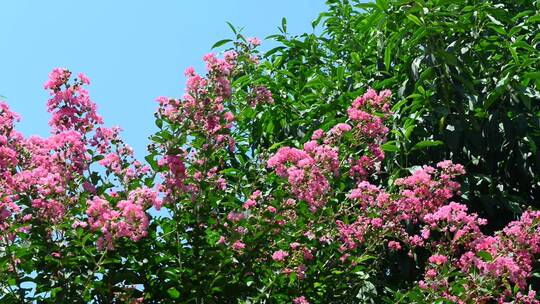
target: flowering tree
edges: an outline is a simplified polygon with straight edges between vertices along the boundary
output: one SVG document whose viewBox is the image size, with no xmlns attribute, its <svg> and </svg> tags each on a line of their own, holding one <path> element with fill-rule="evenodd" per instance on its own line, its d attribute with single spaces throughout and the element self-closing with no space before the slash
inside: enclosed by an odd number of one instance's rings
<svg viewBox="0 0 540 304">
<path fill-rule="evenodd" d="M 48 299 L 52 301 L 67 301 L 88 299 L 105 285 L 108 274 L 100 273 L 100 266 L 107 261 L 107 251 L 114 249 L 114 241 L 129 240 L 134 243 L 147 235 L 149 218 L 145 212 L 151 205 L 158 209 L 162 203 L 157 193 L 144 185 L 152 183 L 152 174 L 148 167 L 135 160 L 131 148 L 121 141 L 118 128 L 106 128 L 85 88 L 90 82 L 83 73 L 70 83 L 71 72 L 64 69 L 54 69 L 44 87 L 52 94 L 46 105 L 52 117 L 50 121 L 51 134 L 48 138 L 32 137 L 27 138 L 15 130 L 14 125 L 19 118 L 4 102 L 0 106 L 0 170 L 2 177 L 0 184 L 0 219 L 2 292 L 4 301 L 23 301 L 33 299 Z M 98 275 L 102 278 L 101 283 L 94 281 Z M 35 285 L 30 293 L 31 282 Z"/>
<path fill-rule="evenodd" d="M 161 97 L 155 117 L 158 130 L 152 137 L 146 166 L 136 160 L 131 149 L 120 138 L 118 128 L 106 128 L 85 88 L 90 81 L 81 73 L 71 82 L 71 71 L 55 68 L 44 87 L 50 91 L 51 137 L 25 137 L 13 128 L 19 117 L 4 103 L 0 103 L 0 256 L 1 298 L 4 302 L 97 303 L 347 303 L 354 302 L 477 303 L 498 302 L 539 303 L 529 283 L 540 249 L 540 212 L 531 210 L 493 235 L 484 234 L 481 228 L 487 222 L 459 203 L 460 191 L 459 177 L 464 174 L 463 166 L 447 161 L 417 168 L 409 176 L 394 178 L 386 175 L 383 148 L 389 129 L 391 92 L 368 90 L 351 99 L 347 112 L 336 118 L 336 123 L 281 142 L 261 142 L 261 130 L 271 135 L 273 128 L 288 128 L 286 119 L 280 126 L 265 124 L 265 118 L 286 107 L 258 77 L 261 59 L 256 48 L 261 41 L 239 35 L 234 47 L 221 57 L 211 54 L 204 56 L 207 73 L 199 76 L 192 68 L 186 69 L 187 89 L 182 99 Z"/>
</svg>

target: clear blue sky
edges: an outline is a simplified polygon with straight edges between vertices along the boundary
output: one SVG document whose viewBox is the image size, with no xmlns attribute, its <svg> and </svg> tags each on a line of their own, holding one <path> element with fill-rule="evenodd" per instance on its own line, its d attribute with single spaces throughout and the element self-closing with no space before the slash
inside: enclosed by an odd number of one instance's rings
<svg viewBox="0 0 540 304">
<path fill-rule="evenodd" d="M 49 134 L 48 123 L 49 117 L 45 105 L 48 95 L 42 88 L 50 70 L 55 67 L 66 67 L 75 73 L 84 72 L 91 80 L 90 93 L 107 125 L 117 125 L 123 128 L 123 137 L 134 149 L 141 160 L 146 154 L 147 137 L 154 132 L 153 115 L 156 108 L 155 98 L 159 96 L 179 97 L 183 94 L 185 79 L 182 72 L 190 65 L 202 72 L 201 57 L 208 52 L 215 41 L 233 36 L 225 21 L 244 27 L 245 35 L 263 38 L 276 32 L 282 17 L 287 17 L 289 33 L 311 32 L 311 22 L 324 8 L 324 0 L 282 0 L 264 1 L 230 0 L 225 1 L 211 0 L 184 1 L 180 0 L 101 0 L 83 1 L 61 0 L 2 0 L 0 5 L 0 95 L 5 96 L 9 105 L 23 117 L 17 128 L 28 136 L 34 134 L 45 136 Z"/>
</svg>

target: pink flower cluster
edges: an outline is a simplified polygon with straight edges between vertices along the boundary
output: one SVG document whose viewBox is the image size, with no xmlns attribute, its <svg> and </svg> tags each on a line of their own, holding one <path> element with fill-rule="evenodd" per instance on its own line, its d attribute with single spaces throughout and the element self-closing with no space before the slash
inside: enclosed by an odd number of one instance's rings
<svg viewBox="0 0 540 304">
<path fill-rule="evenodd" d="M 242 255 L 243 263 L 255 258 L 256 262 L 268 261 L 284 275 L 294 275 L 300 281 L 314 273 L 309 267 L 317 267 L 313 260 L 329 253 L 341 261 L 336 267 L 356 266 L 355 254 L 394 255 L 406 253 L 417 263 L 418 251 L 429 251 L 424 276 L 417 284 L 427 301 L 444 299 L 459 303 L 498 301 L 502 303 L 513 300 L 522 303 L 540 303 L 527 284 L 540 251 L 540 211 L 528 211 L 495 235 L 484 235 L 480 229 L 487 221 L 468 211 L 467 206 L 451 201 L 459 196 L 460 186 L 455 179 L 464 173 L 463 166 L 445 160 L 434 166 L 423 166 L 408 176 L 395 180 L 392 191 L 373 183 L 384 156 L 380 145 L 385 141 L 388 130 L 384 124 L 390 113 L 388 102 L 391 94 L 387 91 L 378 93 L 371 89 L 356 99 L 348 110 L 348 122 L 337 124 L 328 130 L 317 130 L 303 148 L 283 147 L 268 159 L 267 166 L 283 179 L 288 190 L 286 194 L 256 191 L 233 196 L 235 201 L 245 197 L 245 201 L 232 209 L 225 205 L 209 206 L 205 195 L 215 195 L 214 191 L 230 191 L 227 180 L 225 171 L 236 144 L 233 138 L 235 116 L 227 108 L 231 95 L 231 79 L 242 56 L 228 51 L 221 60 L 211 53 L 204 58 L 208 72 L 204 78 L 189 68 L 186 94 L 182 100 L 159 98 L 158 119 L 165 121 L 168 138 L 159 144 L 164 156 L 153 165 L 161 175 L 158 191 L 141 185 L 151 182 L 150 168 L 135 160 L 132 149 L 119 138 L 119 128 L 105 128 L 84 86 L 89 84 L 88 78 L 80 73 L 74 82 L 70 82 L 71 72 L 64 69 L 53 69 L 45 86 L 52 94 L 47 106 L 51 115 L 52 134 L 49 138 L 24 137 L 13 128 L 19 117 L 0 101 L 0 237 L 13 240 L 16 232 L 27 233 L 35 225 L 43 225 L 48 235 L 55 233 L 49 224 L 68 220 L 74 229 L 86 229 L 96 235 L 98 248 L 112 250 L 120 239 L 138 241 L 147 235 L 150 223 L 148 208 L 160 209 L 164 203 L 182 203 L 182 207 L 190 205 L 211 215 L 212 221 L 195 219 L 184 227 L 197 230 L 210 239 L 217 235 L 215 244 L 225 254 Z M 266 87 L 258 86 L 252 92 L 251 106 L 273 102 L 272 94 Z M 320 211 L 317 217 L 305 216 L 303 208 L 297 208 L 297 200 L 305 202 L 312 212 Z M 253 238 L 263 238 L 268 247 L 259 257 Z M 106 168 L 105 176 L 92 170 L 95 162 Z M 74 215 L 72 211 L 81 206 L 86 207 L 85 214 Z M 308 299 L 302 296 L 293 299 L 293 303 L 306 304 Z M 257 38 L 249 39 L 250 48 L 261 44 Z M 452 285 L 464 282 L 459 295 Z M 55 250 L 51 255 L 57 260 L 65 256 Z"/>
<path fill-rule="evenodd" d="M 365 94 L 354 100 L 351 106 L 348 110 L 348 116 L 351 121 L 356 123 L 355 131 L 358 136 L 368 142 L 380 143 L 385 139 L 389 129 L 384 125 L 384 121 L 390 113 L 389 105 L 387 101 L 391 97 L 391 93 L 389 90 L 385 90 L 378 93 L 373 89 L 369 89 Z"/>
<path fill-rule="evenodd" d="M 131 192 L 126 200 L 121 200 L 116 204 L 116 208 L 112 207 L 109 201 L 96 196 L 88 202 L 88 208 L 86 212 L 88 216 L 88 224 L 91 229 L 100 232 L 102 236 L 98 240 L 98 247 L 110 250 L 114 250 L 114 239 L 125 237 L 129 238 L 135 242 L 146 236 L 149 223 L 149 219 L 145 212 L 148 207 L 153 206 L 158 210 L 161 206 L 161 201 L 158 196 L 157 193 L 148 188 L 142 187 Z"/>
<path fill-rule="evenodd" d="M 451 234 L 452 237 L 450 243 L 451 247 L 447 247 L 447 250 L 454 249 L 462 245 L 467 244 L 481 236 L 482 234 L 479 227 L 487 223 L 485 219 L 480 218 L 475 214 L 469 214 L 466 206 L 455 202 L 451 202 L 447 205 L 442 206 L 433 213 L 429 213 L 424 216 L 423 220 L 426 225 L 422 231 L 424 239 L 433 231 L 444 234 Z"/>
<path fill-rule="evenodd" d="M 357 187 L 349 194 L 349 198 L 359 203 L 361 209 L 353 215 L 357 218 L 348 224 L 340 220 L 335 221 L 341 242 L 340 251 L 350 252 L 358 248 L 365 250 L 375 250 L 388 239 L 388 249 L 395 251 L 404 249 L 402 244 L 409 248 L 409 255 L 416 247 L 423 247 L 434 253 L 428 259 L 429 265 L 426 269 L 424 279 L 419 282 L 419 288 L 436 298 L 445 298 L 452 302 L 467 303 L 471 301 L 492 299 L 504 302 L 516 295 L 507 280 L 519 287 L 519 297 L 527 303 L 538 303 L 531 291 L 527 293 L 527 280 L 530 276 L 535 258 L 540 252 L 540 211 L 526 211 L 519 221 L 512 222 L 502 231 L 493 236 L 485 236 L 479 228 L 487 222 L 473 213 L 469 213 L 466 205 L 448 201 L 459 192 L 459 184 L 453 180 L 464 172 L 463 167 L 444 160 L 435 168 L 426 166 L 414 172 L 411 176 L 399 179 L 394 183 L 400 187 L 398 194 L 390 194 L 366 181 L 360 182 Z M 474 288 L 462 295 L 452 294 L 448 279 L 448 269 L 459 272 L 467 277 L 467 284 L 474 286 L 492 286 L 489 288 Z M 414 223 L 420 230 L 417 236 L 406 227 Z M 343 263 L 349 256 L 348 252 L 342 258 Z M 393 240 L 398 238 L 402 243 Z"/>
<path fill-rule="evenodd" d="M 281 262 L 285 260 L 289 255 L 289 253 L 285 251 L 281 250 L 277 250 L 279 251 L 275 251 L 272 255 L 272 258 L 274 261 Z"/>
<path fill-rule="evenodd" d="M 176 147 L 173 143 L 163 144 L 157 148 L 164 157 L 158 160 L 162 181 L 158 187 L 166 202 L 174 201 L 184 193 L 190 193 L 192 202 L 196 200 L 200 191 L 200 186 L 203 181 L 211 183 L 215 188 L 222 191 L 226 189 L 228 183 L 219 173 L 218 167 L 208 165 L 207 155 L 225 147 L 229 152 L 235 151 L 235 139 L 230 135 L 235 119 L 233 113 L 225 109 L 225 104 L 230 97 L 231 91 L 230 79 L 236 67 L 238 55 L 234 50 L 224 54 L 224 59 L 218 58 L 213 54 L 207 54 L 203 58 L 206 64 L 207 72 L 206 77 L 198 75 L 193 68 L 187 68 L 184 74 L 188 77 L 187 81 L 186 92 L 182 100 L 162 97 L 158 98 L 159 106 L 157 114 L 159 119 L 167 123 L 166 127 L 171 127 L 175 130 L 180 129 L 187 138 L 187 144 Z M 202 136 L 206 140 L 200 146 L 190 142 L 192 135 Z M 190 152 L 186 152 L 187 148 Z"/>
<path fill-rule="evenodd" d="M 247 39 L 248 43 L 249 43 L 254 46 L 259 46 L 261 43 L 260 39 L 256 37 L 251 37 Z"/>
<path fill-rule="evenodd" d="M 395 184 L 404 187 L 396 194 L 391 194 L 376 186 L 366 181 L 359 182 L 356 188 L 351 191 L 348 198 L 359 204 L 360 209 L 354 214 L 356 218 L 349 225 L 340 220 L 335 221 L 342 242 L 341 251 L 353 250 L 367 242 L 365 237 L 374 238 L 382 237 L 389 238 L 389 249 L 398 250 L 398 245 L 391 239 L 399 239 L 409 246 L 424 246 L 424 240 L 429 238 L 429 227 L 436 228 L 436 224 L 443 220 L 454 223 L 456 227 L 440 229 L 461 230 L 468 233 L 479 232 L 478 226 L 484 222 L 475 216 L 462 213 L 461 205 L 454 203 L 446 206 L 447 200 L 459 191 L 459 185 L 450 179 L 464 172 L 463 167 L 445 161 L 438 164 L 438 168 L 426 167 L 418 170 L 411 176 L 396 180 Z M 423 236 L 411 235 L 406 228 L 407 223 L 427 223 Z"/>
<path fill-rule="evenodd" d="M 394 252 L 408 252 L 409 257 L 416 258 L 415 251 L 421 247 L 433 254 L 427 260 L 424 278 L 417 284 L 428 299 L 445 298 L 450 301 L 463 303 L 491 300 L 508 301 L 513 295 L 526 303 L 537 303 L 534 291 L 527 291 L 526 283 L 531 274 L 533 262 L 540 249 L 539 212 L 526 212 L 520 221 L 513 222 L 502 232 L 493 237 L 484 235 L 480 229 L 487 221 L 468 211 L 466 206 L 450 201 L 460 195 L 460 186 L 456 179 L 465 173 L 463 166 L 447 161 L 440 162 L 435 167 L 425 166 L 419 168 L 410 175 L 394 181 L 395 190 L 390 192 L 369 182 L 372 173 L 384 156 L 380 148 L 385 139 L 387 130 L 383 123 L 389 113 L 388 101 L 389 92 L 377 93 L 371 89 L 363 96 L 357 99 L 349 111 L 349 122 L 338 124 L 328 131 L 317 130 L 302 149 L 283 147 L 268 159 L 267 165 L 279 176 L 285 179 L 290 191 L 296 199 L 305 201 L 313 211 L 321 209 L 332 196 L 330 188 L 332 178 L 336 177 L 344 163 L 350 163 L 349 175 L 358 185 L 347 196 L 355 205 L 349 207 L 346 203 L 335 216 L 335 228 L 343 265 L 355 265 L 354 253 L 375 254 Z M 313 258 L 312 250 L 298 242 L 291 242 L 291 252 L 282 250 L 275 242 L 272 260 L 279 262 L 287 261 L 287 268 L 282 269 L 283 274 L 297 273 L 297 278 L 304 278 L 308 272 L 306 262 Z M 317 240 L 323 246 L 331 243 L 337 238 L 323 229 L 316 232 L 317 224 L 303 223 L 307 242 Z M 255 221 L 253 208 L 261 203 L 251 196 L 243 205 L 245 213 L 229 213 L 230 222 L 246 225 L 244 220 Z M 457 294 L 450 288 L 449 274 L 457 270 L 467 275 L 466 295 Z M 339 155 L 338 147 L 351 137 L 364 154 L 359 156 L 355 153 Z M 272 230 L 273 235 L 286 234 L 290 224 L 277 221 L 278 227 Z M 291 211 L 295 219 L 294 204 L 286 202 L 276 215 L 283 215 Z M 508 280 L 519 287 L 519 291 L 508 289 Z M 262 221 L 273 224 L 261 212 Z M 497 286 L 496 290 L 490 290 L 490 286 Z"/>
<path fill-rule="evenodd" d="M 255 107 L 259 104 L 273 104 L 274 102 L 271 91 L 267 88 L 264 86 L 257 86 L 253 89 L 251 99 L 251 107 Z"/>
<path fill-rule="evenodd" d="M 101 160 L 98 163 L 102 166 L 107 169 L 107 173 L 112 173 L 122 182 L 126 184 L 135 179 L 145 177 L 150 171 L 150 167 L 139 162 L 134 156 L 133 149 L 122 141 L 117 139 L 114 144 L 115 149 L 107 149 L 110 153 L 105 154 Z M 107 141 L 107 139 L 103 139 L 103 141 Z"/>
<path fill-rule="evenodd" d="M 510 223 L 500 232 L 495 237 L 485 236 L 480 237 L 474 242 L 474 246 L 472 251 L 467 252 L 460 257 L 459 266 L 464 270 L 468 270 L 473 267 L 479 270 L 484 277 L 499 281 L 504 277 L 508 278 L 523 290 L 527 287 L 526 280 L 530 276 L 536 255 L 540 254 L 540 211 L 525 211 L 519 220 Z M 480 252 L 488 252 L 492 259 L 482 258 Z"/>
<path fill-rule="evenodd" d="M 159 191 L 163 193 L 166 201 L 170 201 L 174 200 L 175 194 L 185 190 L 185 186 L 184 182 L 187 176 L 186 166 L 184 162 L 185 156 L 182 154 L 177 154 L 175 155 L 167 155 L 162 158 L 158 161 L 158 165 L 167 169 L 165 172 L 161 173 L 161 177 L 163 180 L 159 186 Z"/>
<path fill-rule="evenodd" d="M 18 198 L 15 191 L 16 185 L 14 179 L 16 167 L 19 163 L 19 158 L 18 156 L 21 143 L 23 139 L 21 134 L 14 130 L 14 123 L 19 120 L 19 116 L 10 110 L 9 106 L 3 102 L 0 102 L 0 231 L 7 229 L 9 225 L 8 219 L 15 213 L 19 212 L 20 208 L 15 202 Z"/>
<path fill-rule="evenodd" d="M 448 200 L 459 193 L 460 186 L 458 182 L 454 181 L 456 177 L 465 173 L 463 166 L 459 164 L 454 164 L 450 161 L 444 161 L 437 164 L 437 169 L 430 166 L 425 166 L 417 170 L 410 176 L 396 180 L 395 184 L 401 187 L 400 198 L 396 203 L 400 208 L 402 213 L 399 219 L 408 220 L 415 222 L 426 214 L 432 212 L 447 203 Z"/>
<path fill-rule="evenodd" d="M 101 119 L 95 112 L 95 105 L 89 99 L 88 92 L 81 87 L 89 83 L 87 78 L 83 75 L 79 75 L 80 80 L 73 85 L 68 84 L 71 73 L 64 69 L 55 69 L 50 75 L 49 81 L 45 84 L 45 88 L 50 90 L 52 97 L 48 102 L 48 109 L 52 114 L 51 126 L 53 127 L 53 135 L 48 138 L 31 137 L 26 139 L 19 133 L 14 130 L 14 122 L 18 121 L 18 116 L 9 110 L 6 104 L 0 102 L 0 173 L 2 177 L 0 197 L 3 197 L 1 209 L 2 228 L 6 228 L 8 217 L 22 210 L 16 203 L 22 196 L 27 197 L 30 202 L 31 209 L 24 209 L 26 214 L 17 220 L 32 218 L 32 213 L 45 220 L 54 222 L 62 219 L 67 209 L 75 203 L 76 199 L 73 195 L 73 183 L 83 176 L 84 171 L 88 169 L 91 159 L 87 151 L 89 148 L 84 135 L 92 130 L 95 124 L 101 123 Z"/>
<path fill-rule="evenodd" d="M 305 297 L 303 296 L 299 297 L 298 297 L 293 300 L 293 304 L 309 304 L 309 303 Z"/>
<path fill-rule="evenodd" d="M 339 159 L 337 149 L 325 144 L 319 145 L 315 139 L 306 143 L 303 150 L 288 147 L 284 147 L 278 150 L 276 154 L 269 158 L 267 164 L 269 168 L 274 168 L 278 176 L 287 179 L 293 193 L 297 199 L 303 200 L 307 202 L 311 210 L 315 211 L 326 203 L 325 195 L 330 190 L 328 177 L 338 174 L 339 170 Z"/>
<path fill-rule="evenodd" d="M 446 211 L 448 206 L 441 207 L 437 214 L 446 213 L 437 225 L 446 229 L 445 233 L 450 233 L 451 241 L 438 241 L 434 250 L 445 253 L 432 255 L 428 260 L 434 266 L 426 270 L 425 277 L 418 285 L 425 291 L 438 297 L 443 297 L 461 303 L 465 303 L 471 300 L 496 300 L 500 303 L 505 303 L 512 299 L 520 299 L 515 303 L 540 303 L 535 298 L 536 293 L 531 289 L 525 294 L 521 292 L 527 291 L 527 280 L 530 276 L 535 258 L 540 252 L 539 244 L 540 238 L 540 211 L 525 211 L 519 220 L 509 223 L 506 228 L 492 236 L 486 236 L 475 228 L 476 224 L 482 224 L 481 219 L 477 220 L 475 215 L 466 215 L 466 208 L 458 204 L 452 203 L 454 211 Z M 458 298 L 449 291 L 447 277 L 440 269 L 448 266 L 466 277 L 468 286 L 488 286 L 491 288 L 473 288 Z M 452 245 L 458 239 L 462 238 L 466 235 L 466 240 L 459 248 Z M 464 228 L 456 229 L 456 224 L 461 217 L 463 222 L 460 227 L 470 227 L 464 231 Z M 516 295 L 515 290 L 508 282 L 516 285 L 519 291 Z M 438 216 L 434 214 L 432 220 L 435 221 Z M 453 218 L 452 222 L 447 224 L 449 218 Z M 460 248 L 464 248 L 465 252 L 461 252 Z"/>
<path fill-rule="evenodd" d="M 125 197 L 123 192 L 111 194 L 111 201 L 118 201 L 114 206 L 109 202 L 98 197 L 88 202 L 87 219 L 79 218 L 70 211 L 84 203 L 84 193 L 95 194 L 100 180 L 120 189 L 136 178 L 142 178 L 150 169 L 134 159 L 132 150 L 120 140 L 118 127 L 110 129 L 100 126 L 102 119 L 96 112 L 96 105 L 91 101 L 88 92 L 82 88 L 90 83 L 86 75 L 80 74 L 74 82 L 70 82 L 71 72 L 65 69 L 58 68 L 51 72 L 44 88 L 50 91 L 51 97 L 47 102 L 48 110 L 52 115 L 51 121 L 52 135 L 47 138 L 33 137 L 26 138 L 14 130 L 14 122 L 18 121 L 18 116 L 9 110 L 6 104 L 0 102 L 0 207 L 0 230 L 7 230 L 11 224 L 24 224 L 22 231 L 28 232 L 34 225 L 44 225 L 45 230 L 52 239 L 53 232 L 50 223 L 57 223 L 63 221 L 73 221 L 73 227 L 86 227 L 88 222 L 92 230 L 99 230 L 103 236 L 99 238 L 99 246 L 113 248 L 112 239 L 125 236 L 135 241 L 146 235 L 148 219 L 144 211 L 151 206 L 161 208 L 161 200 L 153 190 L 138 186 Z M 121 185 L 114 184 L 114 181 L 100 178 L 100 174 L 93 171 L 92 164 L 98 162 L 120 178 Z"/>
<path fill-rule="evenodd" d="M 203 57 L 208 73 L 206 78 L 199 75 L 195 72 L 193 68 L 188 68 L 185 73 L 188 78 L 187 82 L 186 93 L 182 100 L 170 99 L 163 97 L 158 98 L 159 105 L 158 114 L 172 122 L 181 124 L 183 128 L 204 134 L 209 142 L 204 146 L 208 149 L 226 146 L 232 151 L 235 144 L 234 140 L 230 135 L 230 129 L 232 128 L 234 120 L 234 115 L 225 109 L 224 102 L 230 98 L 231 92 L 230 77 L 235 67 L 237 55 L 232 51 L 225 54 L 225 59 L 218 58 L 213 54 L 208 54 Z"/>
<path fill-rule="evenodd" d="M 19 158 L 17 162 L 19 169 L 12 177 L 13 189 L 16 193 L 29 195 L 32 199 L 32 206 L 36 212 L 46 219 L 56 221 L 62 218 L 69 203 L 73 200 L 68 194 L 70 186 L 88 167 L 90 160 L 85 142 L 79 133 L 75 131 L 63 131 L 45 139 L 37 137 L 31 137 L 27 139 L 21 139 L 18 143 L 17 154 Z"/>
<path fill-rule="evenodd" d="M 257 204 L 257 200 L 261 197 L 262 194 L 260 190 L 255 190 L 250 196 L 248 200 L 247 199 L 243 205 L 243 208 L 247 210 L 254 208 Z"/>
<path fill-rule="evenodd" d="M 71 75 L 70 71 L 60 68 L 55 68 L 49 75 L 49 79 L 44 87 L 50 91 L 51 97 L 47 103 L 48 111 L 53 115 L 49 123 L 53 129 L 53 133 L 58 133 L 67 130 L 73 130 L 78 131 L 84 134 L 94 129 L 94 126 L 103 123 L 102 118 L 96 113 L 96 105 L 90 99 L 88 92 L 83 87 L 83 85 L 88 85 L 90 80 L 83 74 L 79 74 L 76 82 L 72 86 L 68 82 Z"/>
<path fill-rule="evenodd" d="M 387 90 L 382 91 L 379 93 L 372 89 L 368 89 L 366 93 L 354 100 L 351 106 L 348 110 L 349 124 L 337 124 L 329 132 L 341 136 L 345 133 L 351 131 L 354 139 L 353 145 L 363 150 L 364 154 L 358 157 L 352 157 L 349 161 L 350 168 L 349 175 L 360 181 L 366 180 L 385 157 L 380 145 L 385 142 L 388 131 L 385 123 L 391 113 L 389 107 L 391 92 Z"/>
</svg>

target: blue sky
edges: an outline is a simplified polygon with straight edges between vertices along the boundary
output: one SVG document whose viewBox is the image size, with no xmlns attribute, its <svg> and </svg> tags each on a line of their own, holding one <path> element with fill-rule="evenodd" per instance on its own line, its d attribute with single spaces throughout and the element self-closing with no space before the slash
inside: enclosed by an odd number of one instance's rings
<svg viewBox="0 0 540 304">
<path fill-rule="evenodd" d="M 202 71 L 201 57 L 209 51 L 214 42 L 226 38 L 231 38 L 232 34 L 225 21 L 244 27 L 244 35 L 263 38 L 276 32 L 283 16 L 288 19 L 288 31 L 293 34 L 312 31 L 310 23 L 324 8 L 324 0 L 284 0 L 262 1 L 232 0 L 225 1 L 211 0 L 186 1 L 178 0 L 114 0 L 73 1 L 69 0 L 0 0 L 0 95 L 5 96 L 10 107 L 23 117 L 17 128 L 28 136 L 34 134 L 45 136 L 49 134 L 48 122 L 49 118 L 45 105 L 48 95 L 42 88 L 50 70 L 55 67 L 66 67 L 75 73 L 84 72 L 91 80 L 90 93 L 107 125 L 117 125 L 122 127 L 124 140 L 135 149 L 138 158 L 142 159 L 146 154 L 147 137 L 155 131 L 153 115 L 156 108 L 155 98 L 159 96 L 180 97 L 183 93 L 185 79 L 182 73 L 187 66 L 194 66 L 198 71 Z"/>
</svg>

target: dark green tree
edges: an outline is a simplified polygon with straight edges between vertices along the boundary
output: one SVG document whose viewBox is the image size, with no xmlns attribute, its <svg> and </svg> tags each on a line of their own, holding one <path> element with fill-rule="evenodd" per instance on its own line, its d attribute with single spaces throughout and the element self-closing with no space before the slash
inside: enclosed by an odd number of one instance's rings
<svg viewBox="0 0 540 304">
<path fill-rule="evenodd" d="M 376 89 L 388 88 L 393 91 L 396 102 L 394 106 L 395 118 L 391 141 L 384 146 L 388 154 L 387 173 L 394 177 L 401 176 L 417 165 L 448 159 L 464 164 L 468 173 L 463 181 L 464 199 L 470 208 L 489 220 L 488 230 L 500 229 L 526 207 L 540 207 L 540 158 L 537 148 L 540 143 L 540 28 L 539 1 L 472 0 L 460 1 L 435 0 L 421 1 L 380 0 L 368 3 L 354 0 L 329 0 L 327 12 L 323 12 L 313 23 L 314 32 L 295 36 L 288 36 L 285 19 L 278 34 L 269 36 L 280 44 L 266 53 L 266 60 L 258 73 L 250 80 L 263 83 L 275 91 L 276 107 L 254 120 L 254 128 L 261 134 L 255 146 L 267 148 L 277 142 L 287 141 L 321 127 L 325 129 L 335 123 L 335 117 L 341 117 L 348 102 L 370 86 Z"/>
</svg>

